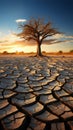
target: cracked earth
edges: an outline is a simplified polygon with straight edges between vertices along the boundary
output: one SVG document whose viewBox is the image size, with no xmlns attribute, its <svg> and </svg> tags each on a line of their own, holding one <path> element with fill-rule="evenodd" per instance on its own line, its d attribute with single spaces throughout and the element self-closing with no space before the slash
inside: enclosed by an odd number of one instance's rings
<svg viewBox="0 0 73 130">
<path fill-rule="evenodd" d="M 6 56 L 8 57 L 2 56 L 4 57 L 0 57 L 0 130 L 21 130 L 19 129 L 26 130 L 73 130 L 73 57 L 45 57 L 40 58 L 34 57 L 14 56 Z"/>
</svg>

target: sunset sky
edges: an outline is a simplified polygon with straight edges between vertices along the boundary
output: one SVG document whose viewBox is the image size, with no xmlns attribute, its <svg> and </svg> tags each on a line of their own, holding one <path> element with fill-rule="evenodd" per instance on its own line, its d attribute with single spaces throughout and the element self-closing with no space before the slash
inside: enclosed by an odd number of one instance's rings
<svg viewBox="0 0 73 130">
<path fill-rule="evenodd" d="M 20 30 L 18 28 L 18 24 L 23 22 L 25 23 L 33 17 L 36 18 L 44 18 L 45 21 L 51 21 L 54 27 L 58 29 L 58 31 L 62 32 L 65 34 L 56 35 L 52 37 L 54 39 L 55 37 L 56 41 L 61 41 L 60 43 L 58 42 L 54 44 L 53 43 L 49 45 L 48 46 L 48 41 L 46 46 L 46 44 L 42 45 L 42 49 L 43 51 L 52 52 L 60 51 L 61 50 L 66 52 L 67 51 L 73 50 L 73 0 L 1 0 L 0 3 L 0 52 L 6 51 L 10 52 L 19 51 L 29 52 L 36 51 L 36 45 L 35 47 L 33 42 L 33 44 L 26 41 L 25 43 L 20 39 L 13 34 L 16 33 L 20 32 Z"/>
</svg>

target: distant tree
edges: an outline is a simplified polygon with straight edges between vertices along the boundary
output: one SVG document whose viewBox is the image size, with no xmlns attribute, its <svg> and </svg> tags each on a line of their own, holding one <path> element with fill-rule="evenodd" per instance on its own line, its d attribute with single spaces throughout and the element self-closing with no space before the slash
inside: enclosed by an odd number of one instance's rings
<svg viewBox="0 0 73 130">
<path fill-rule="evenodd" d="M 9 53 L 6 51 L 3 52 L 4 56 L 5 55 Z"/>
<path fill-rule="evenodd" d="M 70 53 L 73 53 L 73 50 L 70 50 Z"/>
<path fill-rule="evenodd" d="M 23 24 L 19 25 L 19 29 L 20 27 L 22 31 L 20 31 L 22 32 L 16 35 L 24 39 L 30 41 L 28 40 L 32 40 L 36 41 L 37 45 L 37 56 L 42 56 L 41 49 L 41 45 L 45 38 L 46 39 L 48 37 L 52 36 L 59 33 L 54 27 L 53 29 L 51 22 L 46 23 L 41 19 L 36 19 L 38 20 L 34 19 L 30 19 L 26 24 Z"/>
<path fill-rule="evenodd" d="M 62 54 L 64 52 L 60 50 L 59 53 Z"/>
</svg>

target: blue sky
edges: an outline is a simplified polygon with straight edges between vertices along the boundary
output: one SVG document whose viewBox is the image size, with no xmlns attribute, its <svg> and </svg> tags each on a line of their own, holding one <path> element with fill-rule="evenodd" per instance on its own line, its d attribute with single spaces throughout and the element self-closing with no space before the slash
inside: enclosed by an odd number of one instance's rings
<svg viewBox="0 0 73 130">
<path fill-rule="evenodd" d="M 16 44 L 15 49 L 17 46 L 18 48 L 22 46 L 17 45 L 16 38 L 16 37 L 12 35 L 12 32 L 18 32 L 18 25 L 15 20 L 24 19 L 28 20 L 33 17 L 36 18 L 41 17 L 39 18 L 44 18 L 45 21 L 52 21 L 54 27 L 58 28 L 58 30 L 65 33 L 65 35 L 61 36 L 57 36 L 60 40 L 63 39 L 64 39 L 65 44 L 59 45 L 55 45 L 55 48 L 57 47 L 59 51 L 61 48 L 62 50 L 69 51 L 71 49 L 73 49 L 73 0 L 4 0 L 0 1 L 0 51 L 5 50 L 7 49 L 7 45 L 9 47 L 10 45 L 10 50 L 12 46 L 12 41 L 14 42 L 15 39 Z M 9 43 L 7 44 L 8 39 L 9 39 Z M 10 41 L 10 37 L 11 35 L 11 39 Z M 52 49 L 54 52 L 55 50 L 54 48 L 54 50 Z M 49 49 L 48 47 L 48 49 L 47 52 Z M 13 41 L 12 39 L 13 37 Z M 52 46 L 54 46 L 53 44 Z M 60 46 L 60 48 L 58 47 Z M 62 46 L 62 49 L 61 47 Z"/>
</svg>

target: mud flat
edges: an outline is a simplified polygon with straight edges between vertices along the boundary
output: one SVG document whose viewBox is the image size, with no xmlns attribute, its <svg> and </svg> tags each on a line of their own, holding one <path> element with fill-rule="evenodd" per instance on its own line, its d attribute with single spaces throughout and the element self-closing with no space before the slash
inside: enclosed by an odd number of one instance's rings
<svg viewBox="0 0 73 130">
<path fill-rule="evenodd" d="M 0 130 L 21 130 L 19 129 L 26 130 L 73 130 L 73 57 L 67 56 L 54 56 L 38 58 L 34 57 L 14 56 L 1 56 L 0 59 Z"/>
</svg>

